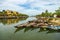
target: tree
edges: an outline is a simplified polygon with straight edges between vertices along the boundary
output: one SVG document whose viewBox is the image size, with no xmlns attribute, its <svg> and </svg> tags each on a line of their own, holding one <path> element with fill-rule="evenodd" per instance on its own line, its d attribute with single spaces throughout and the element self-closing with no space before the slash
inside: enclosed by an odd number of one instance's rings
<svg viewBox="0 0 60 40">
<path fill-rule="evenodd" d="M 55 14 L 58 16 L 60 16 L 60 6 L 56 11 L 55 9 Z"/>
<path fill-rule="evenodd" d="M 49 13 L 47 9 L 45 12 L 42 12 L 41 16 L 46 17 L 51 17 L 52 15 L 52 13 L 50 11 Z"/>
</svg>

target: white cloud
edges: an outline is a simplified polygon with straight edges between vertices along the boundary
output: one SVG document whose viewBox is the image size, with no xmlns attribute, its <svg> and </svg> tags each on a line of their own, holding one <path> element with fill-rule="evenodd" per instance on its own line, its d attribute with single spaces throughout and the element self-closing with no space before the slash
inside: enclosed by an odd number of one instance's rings
<svg viewBox="0 0 60 40">
<path fill-rule="evenodd" d="M 0 0 L 0 10 L 4 10 L 5 9 L 6 10 L 7 9 L 16 11 L 24 13 L 30 15 L 35 15 L 41 13 L 41 12 L 46 10 L 46 9 L 50 11 L 54 11 L 55 10 L 59 7 L 60 7 L 60 0 L 53 0 L 55 1 L 49 0 Z M 22 5 L 24 6 L 21 6 Z"/>
<path fill-rule="evenodd" d="M 6 2 L 14 4 L 23 4 L 27 2 L 27 0 L 6 0 Z"/>
</svg>

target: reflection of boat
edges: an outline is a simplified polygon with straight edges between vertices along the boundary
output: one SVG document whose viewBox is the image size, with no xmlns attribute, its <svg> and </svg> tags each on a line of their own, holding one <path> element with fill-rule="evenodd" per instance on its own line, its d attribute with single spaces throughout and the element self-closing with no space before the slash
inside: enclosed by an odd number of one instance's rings
<svg viewBox="0 0 60 40">
<path fill-rule="evenodd" d="M 57 28 L 59 29 L 56 29 L 53 27 L 54 28 L 50 27 L 45 28 L 39 27 L 41 28 L 33 27 L 34 28 L 30 27 L 20 27 L 16 29 L 15 32 L 15 33 L 23 29 L 24 29 L 24 32 L 28 32 L 26 31 L 30 30 L 32 31 L 36 29 L 41 29 L 37 31 L 39 32 L 48 31 L 45 33 L 51 33 L 60 32 L 60 27 Z"/>
</svg>

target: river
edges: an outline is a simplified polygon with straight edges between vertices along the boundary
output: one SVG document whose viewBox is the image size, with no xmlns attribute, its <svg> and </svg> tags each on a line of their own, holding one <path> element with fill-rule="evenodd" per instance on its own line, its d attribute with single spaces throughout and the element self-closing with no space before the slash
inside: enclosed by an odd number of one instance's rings
<svg viewBox="0 0 60 40">
<path fill-rule="evenodd" d="M 0 19 L 0 40 L 60 40 L 60 33 L 56 31 L 51 32 L 50 30 L 50 33 L 46 33 L 49 31 L 43 31 L 45 30 L 40 31 L 39 32 L 40 28 L 34 28 L 34 30 L 30 30 L 32 29 L 28 30 L 28 28 L 23 28 L 22 30 L 18 29 L 18 31 L 14 26 L 25 23 L 32 20 L 36 20 L 36 18 L 34 17 L 30 17 L 26 19 L 21 19 L 23 20 L 19 19 Z M 17 31 L 16 32 L 16 30 L 17 30 Z"/>
</svg>

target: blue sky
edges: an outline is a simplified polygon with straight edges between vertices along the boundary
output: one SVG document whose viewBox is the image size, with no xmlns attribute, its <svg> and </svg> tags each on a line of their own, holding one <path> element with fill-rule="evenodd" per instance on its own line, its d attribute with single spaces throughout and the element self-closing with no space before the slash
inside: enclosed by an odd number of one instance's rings
<svg viewBox="0 0 60 40">
<path fill-rule="evenodd" d="M 60 0 L 0 0 L 0 10 L 6 10 L 10 9 L 8 10 L 18 11 L 18 12 L 26 14 L 32 16 L 30 15 L 35 15 L 39 14 L 47 9 L 48 11 L 53 12 L 57 9 L 58 9 L 59 6 L 60 8 Z"/>
</svg>

